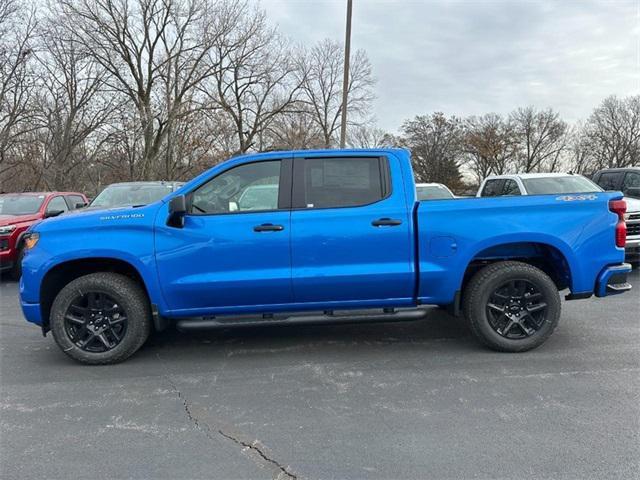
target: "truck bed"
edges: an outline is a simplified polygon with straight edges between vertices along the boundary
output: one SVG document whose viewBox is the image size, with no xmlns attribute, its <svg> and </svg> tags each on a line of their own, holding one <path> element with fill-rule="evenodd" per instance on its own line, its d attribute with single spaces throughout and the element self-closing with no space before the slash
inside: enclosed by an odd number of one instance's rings
<svg viewBox="0 0 640 480">
<path fill-rule="evenodd" d="M 569 278 L 557 280 L 577 295 L 593 292 L 596 279 L 604 265 L 615 265 L 624 261 L 624 249 L 615 247 L 613 232 L 618 217 L 608 209 L 609 200 L 621 197 L 613 191 L 589 194 L 521 196 L 418 201 L 414 210 L 417 245 L 418 282 L 417 295 L 420 303 L 447 304 L 454 301 L 455 292 L 459 291 L 470 264 L 498 258 L 530 257 L 534 254 L 551 253 L 553 259 L 568 265 Z"/>
</svg>

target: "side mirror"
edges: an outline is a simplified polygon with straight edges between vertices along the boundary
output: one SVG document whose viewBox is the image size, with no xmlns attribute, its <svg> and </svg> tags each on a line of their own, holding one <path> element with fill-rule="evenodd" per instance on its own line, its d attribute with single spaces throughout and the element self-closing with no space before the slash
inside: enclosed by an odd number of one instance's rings
<svg viewBox="0 0 640 480">
<path fill-rule="evenodd" d="M 65 210 L 49 210 L 45 212 L 44 218 L 48 218 L 55 217 L 65 212 L 63 211 Z"/>
<path fill-rule="evenodd" d="M 182 228 L 184 225 L 184 217 L 187 212 L 186 199 L 184 195 L 179 195 L 172 198 L 169 202 L 169 216 L 167 221 L 167 225 L 178 228 Z"/>
<path fill-rule="evenodd" d="M 640 199 L 640 187 L 627 187 L 623 192 L 624 195 L 630 197 Z"/>
<path fill-rule="evenodd" d="M 86 207 L 88 204 L 84 202 L 79 202 L 75 204 L 75 209 L 80 209 Z"/>
<path fill-rule="evenodd" d="M 237 202 L 230 201 L 229 204 L 229 212 L 235 212 L 239 210 L 239 206 L 238 206 Z"/>
</svg>

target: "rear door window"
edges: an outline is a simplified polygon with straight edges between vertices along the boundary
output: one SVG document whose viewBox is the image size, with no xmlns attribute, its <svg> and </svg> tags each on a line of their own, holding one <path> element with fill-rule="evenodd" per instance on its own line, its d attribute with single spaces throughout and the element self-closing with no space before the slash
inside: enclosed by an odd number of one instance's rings
<svg viewBox="0 0 640 480">
<path fill-rule="evenodd" d="M 489 197 L 498 196 L 502 195 L 503 190 L 505 181 L 504 179 L 494 179 L 486 181 L 481 194 L 482 197 Z"/>
<path fill-rule="evenodd" d="M 615 191 L 620 190 L 621 186 L 621 182 L 623 174 L 622 172 L 605 172 L 600 175 L 597 182 L 599 186 L 603 189 L 607 191 Z"/>
<path fill-rule="evenodd" d="M 344 157 L 342 158 L 306 158 L 296 160 L 294 176 L 294 193 L 293 198 L 295 208 L 330 208 L 362 206 L 374 203 L 383 199 L 388 195 L 388 167 L 385 158 L 371 157 Z"/>
<path fill-rule="evenodd" d="M 521 195 L 521 193 L 518 185 L 516 181 L 512 179 L 506 179 L 504 185 L 502 193 L 503 195 L 508 196 Z"/>
</svg>

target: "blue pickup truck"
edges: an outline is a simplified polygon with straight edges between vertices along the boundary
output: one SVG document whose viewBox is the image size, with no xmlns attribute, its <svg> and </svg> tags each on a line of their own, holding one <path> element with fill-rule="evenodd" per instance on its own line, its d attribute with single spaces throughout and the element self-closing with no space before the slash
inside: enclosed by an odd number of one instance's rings
<svg viewBox="0 0 640 480">
<path fill-rule="evenodd" d="M 153 330 L 161 330 L 172 324 L 183 330 L 239 326 L 411 320 L 425 317 L 424 305 L 439 305 L 465 317 L 478 340 L 497 351 L 520 352 L 539 346 L 551 335 L 561 315 L 560 291 L 565 290 L 567 300 L 610 295 L 628 291 L 627 274 L 632 268 L 624 262 L 625 204 L 620 193 L 610 192 L 489 198 L 469 198 L 417 201 L 409 152 L 398 149 L 273 152 L 241 156 L 215 166 L 157 202 L 146 206 L 95 211 L 46 220 L 32 227 L 27 238 L 20 292 L 22 309 L 28 321 L 40 326 L 45 335 L 50 330 L 63 353 L 83 363 L 100 364 L 120 362 L 138 350 Z"/>
</svg>

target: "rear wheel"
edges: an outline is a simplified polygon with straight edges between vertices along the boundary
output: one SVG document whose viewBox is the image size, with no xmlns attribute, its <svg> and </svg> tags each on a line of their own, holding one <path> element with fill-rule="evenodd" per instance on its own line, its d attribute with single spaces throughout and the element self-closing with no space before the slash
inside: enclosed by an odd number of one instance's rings
<svg viewBox="0 0 640 480">
<path fill-rule="evenodd" d="M 151 314 L 146 294 L 139 284 L 127 277 L 117 274 L 104 272 L 83 276 L 71 282 L 62 289 L 55 299 L 51 309 L 50 324 L 55 341 L 64 353 L 78 361 L 89 364 L 109 364 L 123 361 L 138 350 L 146 340 L 151 330 Z"/>
<path fill-rule="evenodd" d="M 554 283 L 548 275 L 536 267 L 520 262 L 506 261 L 489 265 L 474 275 L 464 292 L 464 312 L 474 334 L 484 344 L 495 350 L 509 352 L 521 352 L 535 348 L 546 341 L 558 324 L 561 308 L 559 293 Z"/>
</svg>

